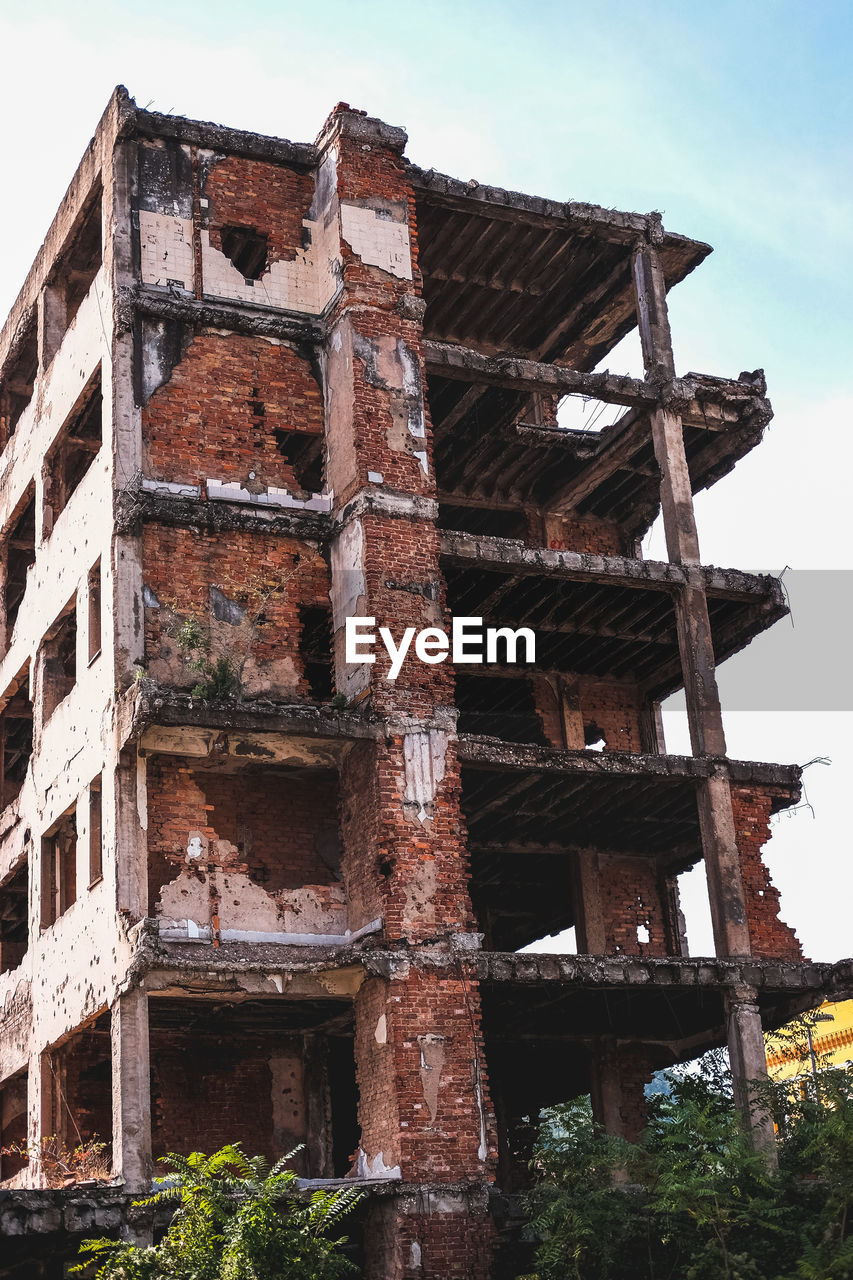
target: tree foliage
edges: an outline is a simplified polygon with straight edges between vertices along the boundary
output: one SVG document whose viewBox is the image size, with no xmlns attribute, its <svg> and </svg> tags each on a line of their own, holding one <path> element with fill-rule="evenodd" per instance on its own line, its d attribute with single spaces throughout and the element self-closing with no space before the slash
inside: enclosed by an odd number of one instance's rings
<svg viewBox="0 0 853 1280">
<path fill-rule="evenodd" d="M 307 1200 L 296 1197 L 297 1175 L 285 1166 L 297 1152 L 291 1152 L 271 1168 L 262 1157 L 247 1157 L 237 1143 L 208 1156 L 198 1152 L 186 1156 L 171 1154 L 163 1159 L 169 1176 L 155 1180 L 160 1189 L 136 1205 L 153 1206 L 175 1201 L 178 1208 L 161 1243 L 145 1248 L 102 1238 L 82 1243 L 80 1265 L 73 1270 L 94 1274 L 101 1280 L 333 1280 L 356 1269 L 341 1251 L 347 1237 L 330 1237 L 340 1220 L 351 1211 L 360 1194 L 357 1187 L 314 1191 Z"/>
<path fill-rule="evenodd" d="M 698 1072 L 668 1075 L 668 1091 L 650 1097 L 648 1126 L 637 1146 L 609 1137 L 597 1129 L 587 1100 L 570 1102 L 545 1113 L 532 1166 L 535 1184 L 528 1198 L 538 1244 L 535 1275 L 520 1280 L 742 1280 L 853 1280 L 853 1069 L 822 1069 L 804 1080 L 755 1087 L 755 1104 L 773 1113 L 777 1126 L 778 1169 L 770 1169 L 765 1158 L 753 1151 L 734 1103 L 727 1069 L 719 1058 L 706 1062 Z"/>
</svg>

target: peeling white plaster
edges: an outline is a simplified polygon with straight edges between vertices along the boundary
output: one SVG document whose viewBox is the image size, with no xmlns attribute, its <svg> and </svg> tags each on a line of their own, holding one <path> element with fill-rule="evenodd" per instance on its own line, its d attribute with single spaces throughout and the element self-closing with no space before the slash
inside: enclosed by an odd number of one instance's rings
<svg viewBox="0 0 853 1280">
<path fill-rule="evenodd" d="M 416 1241 L 412 1241 L 410 1247 L 410 1257 L 411 1265 L 416 1268 L 420 1268 L 422 1261 L 422 1253 L 420 1244 Z"/>
<path fill-rule="evenodd" d="M 141 481 L 141 487 L 144 491 L 190 498 L 198 498 L 200 494 L 200 487 L 196 485 L 172 482 L 143 477 Z"/>
<path fill-rule="evenodd" d="M 357 1161 L 357 1177 L 362 1178 L 389 1179 L 399 1180 L 402 1176 L 399 1164 L 392 1167 L 385 1165 L 382 1150 L 371 1160 L 360 1146 Z"/>
<path fill-rule="evenodd" d="M 253 493 L 245 489 L 237 482 L 223 482 L 209 477 L 206 481 L 207 495 L 210 500 L 246 503 L 254 505 L 325 512 L 330 512 L 332 508 L 333 494 L 314 493 L 310 499 L 297 498 L 284 488 L 268 487 L 266 491 L 261 493 Z"/>
<path fill-rule="evenodd" d="M 405 734 L 403 739 L 404 753 L 404 786 L 403 803 L 408 812 L 415 810 L 414 815 L 422 825 L 434 818 L 434 804 L 437 791 L 445 775 L 448 734 L 442 731 L 431 729 L 426 731 Z"/>
<path fill-rule="evenodd" d="M 205 843 L 200 835 L 195 834 L 190 836 L 186 849 L 186 854 L 189 859 L 199 859 L 205 855 Z"/>
<path fill-rule="evenodd" d="M 387 1043 L 387 1024 L 386 1013 L 381 1013 L 378 1019 L 374 1034 L 375 1039 L 378 1044 L 383 1045 Z"/>
<path fill-rule="evenodd" d="M 139 214 L 141 259 L 141 274 L 143 283 L 161 286 L 173 285 L 192 291 L 194 283 L 194 257 L 192 239 L 192 220 L 149 211 L 141 210 Z"/>
<path fill-rule="evenodd" d="M 408 223 L 404 221 L 396 221 L 384 210 L 342 202 L 340 206 L 341 233 L 352 249 L 365 264 L 377 267 L 390 274 L 402 279 L 412 279 L 412 264 Z"/>
<path fill-rule="evenodd" d="M 208 295 L 310 314 L 321 314 L 337 291 L 341 274 L 340 247 L 334 222 L 327 227 L 323 220 L 315 221 L 304 219 L 302 224 L 311 239 L 308 248 L 297 250 L 293 259 L 272 261 L 258 280 L 247 280 L 221 250 L 211 245 L 209 230 L 203 228 L 200 232 L 204 294 Z"/>
</svg>

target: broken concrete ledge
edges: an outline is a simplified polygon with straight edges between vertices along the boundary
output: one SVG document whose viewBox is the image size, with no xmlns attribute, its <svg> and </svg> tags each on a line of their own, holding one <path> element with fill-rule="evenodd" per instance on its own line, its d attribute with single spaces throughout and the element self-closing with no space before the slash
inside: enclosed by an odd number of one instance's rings
<svg viewBox="0 0 853 1280">
<path fill-rule="evenodd" d="M 703 586 L 709 596 L 725 596 L 731 598 L 753 597 L 782 617 L 788 611 L 781 580 L 771 574 L 758 574 L 712 566 L 693 566 L 579 552 L 527 547 L 519 540 L 443 531 L 440 540 L 441 556 L 460 563 L 475 561 L 479 564 L 519 574 L 550 575 L 571 579 L 671 590 L 688 586 Z"/>
<path fill-rule="evenodd" d="M 483 735 L 464 734 L 459 734 L 458 755 L 460 763 L 482 768 L 517 769 L 556 773 L 605 777 L 651 776 L 657 778 L 686 779 L 726 776 L 737 785 L 779 788 L 791 793 L 791 803 L 799 797 L 802 769 L 796 765 L 731 760 L 726 757 L 693 757 L 665 754 L 644 754 L 583 750 L 563 750 L 531 744 L 512 743 Z"/>
<path fill-rule="evenodd" d="M 319 548 L 331 534 L 329 511 L 332 501 L 325 497 L 322 502 L 281 501 L 267 500 L 263 502 L 243 497 L 241 493 L 221 488 L 202 499 L 197 485 L 172 485 L 168 489 L 164 483 L 148 480 L 138 474 L 117 496 L 115 506 L 116 530 L 137 537 L 146 522 L 217 532 L 250 531 L 293 537 Z"/>
<path fill-rule="evenodd" d="M 390 947 L 370 936 L 344 944 L 324 947 L 273 943 L 226 942 L 218 947 L 201 939 L 191 946 L 162 937 L 157 919 L 146 918 L 135 925 L 128 936 L 135 953 L 130 969 L 136 984 L 149 972 L 167 970 L 218 975 L 282 972 L 313 974 L 359 966 L 366 974 L 390 978 L 412 969 L 450 969 L 458 973 L 461 964 L 469 976 L 483 982 L 505 982 L 529 984 L 556 983 L 575 986 L 627 988 L 640 986 L 734 988 L 747 986 L 764 991 L 853 994 L 853 958 L 832 962 L 791 961 L 748 957 L 646 957 L 626 955 L 589 955 L 482 951 L 466 944 L 471 935 L 462 935 L 466 945 L 457 944 L 453 935 L 423 945 Z"/>
</svg>

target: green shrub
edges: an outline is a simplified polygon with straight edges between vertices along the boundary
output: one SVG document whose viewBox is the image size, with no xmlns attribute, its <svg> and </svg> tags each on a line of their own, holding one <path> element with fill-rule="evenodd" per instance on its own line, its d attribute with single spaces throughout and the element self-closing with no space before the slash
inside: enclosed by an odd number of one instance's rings
<svg viewBox="0 0 853 1280">
<path fill-rule="evenodd" d="M 178 1207 L 161 1244 L 146 1248 L 106 1239 L 86 1240 L 80 1247 L 81 1264 L 72 1270 L 89 1272 L 94 1264 L 99 1280 L 331 1280 L 356 1270 L 341 1251 L 347 1237 L 330 1238 L 330 1233 L 361 1196 L 357 1187 L 314 1191 L 307 1200 L 296 1196 L 297 1175 L 284 1167 L 297 1152 L 291 1152 L 271 1168 L 262 1157 L 247 1157 L 238 1144 L 227 1145 L 209 1157 L 197 1151 L 186 1157 L 170 1153 L 163 1161 L 169 1173 L 152 1196 L 135 1203 L 144 1207 L 175 1201 Z"/>
</svg>

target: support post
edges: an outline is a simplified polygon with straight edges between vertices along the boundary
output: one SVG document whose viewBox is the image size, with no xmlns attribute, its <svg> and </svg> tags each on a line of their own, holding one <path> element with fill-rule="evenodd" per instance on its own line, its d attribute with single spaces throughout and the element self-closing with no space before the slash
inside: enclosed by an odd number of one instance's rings
<svg viewBox="0 0 853 1280">
<path fill-rule="evenodd" d="M 112 1068 L 113 1173 L 123 1179 L 127 1190 L 137 1192 L 149 1189 L 152 1173 L 149 1037 L 147 993 L 142 988 L 136 988 L 117 997 L 111 1011 Z"/>
<path fill-rule="evenodd" d="M 751 950 L 738 852 L 735 840 L 730 786 L 727 778 L 720 776 L 702 780 L 697 787 L 697 805 L 717 955 L 748 955 Z M 676 621 L 692 748 L 697 756 L 723 756 L 726 750 L 706 594 L 702 583 L 686 584 L 675 597 Z M 668 555 L 676 564 L 698 565 L 701 558 L 680 414 L 662 406 L 651 414 L 653 443 L 661 475 L 661 501 Z M 663 385 L 674 378 L 674 359 L 668 318 L 664 274 L 654 245 L 643 242 L 634 253 L 634 275 L 638 321 L 647 376 Z"/>
<path fill-rule="evenodd" d="M 602 955 L 608 950 L 601 897 L 601 881 L 598 854 L 594 848 L 584 848 L 577 851 L 575 870 L 576 897 L 579 907 L 576 929 L 578 950 L 581 954 Z"/>
<path fill-rule="evenodd" d="M 751 1135 L 754 1147 L 764 1152 L 772 1165 L 776 1163 L 775 1129 L 772 1119 L 767 1110 L 754 1095 L 753 1082 L 765 1079 L 767 1075 L 766 1057 L 761 1019 L 755 989 L 743 988 L 728 992 L 725 997 L 728 1043 L 735 1102 Z"/>
</svg>

